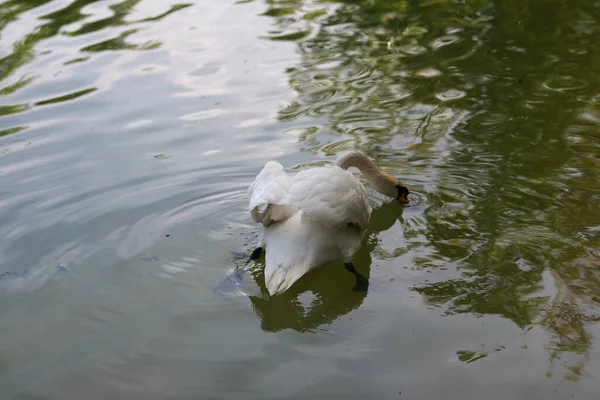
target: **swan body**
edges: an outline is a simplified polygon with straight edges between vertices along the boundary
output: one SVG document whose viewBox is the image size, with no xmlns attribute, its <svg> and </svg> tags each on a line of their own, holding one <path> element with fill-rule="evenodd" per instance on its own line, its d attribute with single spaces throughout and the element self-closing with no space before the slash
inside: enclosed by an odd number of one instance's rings
<svg viewBox="0 0 600 400">
<path fill-rule="evenodd" d="M 346 169 L 356 166 L 375 189 L 384 194 L 405 202 L 408 191 L 398 179 L 378 169 L 364 154 L 355 151 L 344 154 L 337 159 L 335 164 L 303 170 L 292 176 L 288 175 L 281 164 L 274 161 L 267 162 L 248 190 L 250 216 L 254 221 L 265 226 L 258 246 L 266 250 L 265 282 L 269 293 L 273 295 L 284 292 L 309 270 L 331 260 L 342 259 L 350 269 L 353 256 L 357 250 L 369 221 L 371 210 L 364 185 Z"/>
</svg>

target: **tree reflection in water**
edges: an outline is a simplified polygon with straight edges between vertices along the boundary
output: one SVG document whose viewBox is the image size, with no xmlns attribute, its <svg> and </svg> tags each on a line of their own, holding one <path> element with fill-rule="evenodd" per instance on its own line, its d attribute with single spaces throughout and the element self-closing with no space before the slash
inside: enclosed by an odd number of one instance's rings
<svg viewBox="0 0 600 400">
<path fill-rule="evenodd" d="M 295 132 L 308 151 L 331 156 L 347 148 L 358 148 L 401 177 L 425 199 L 422 214 L 402 220 L 406 241 L 397 245 L 396 254 L 419 248 L 413 257 L 413 268 L 431 272 L 435 278 L 414 287 L 427 303 L 444 309 L 446 313 L 495 314 L 509 319 L 524 330 L 539 325 L 549 334 L 550 375 L 555 364 L 565 366 L 567 379 L 581 378 L 593 341 L 588 328 L 600 318 L 600 211 L 597 125 L 600 120 L 600 102 L 598 81 L 599 11 L 590 1 L 478 1 L 465 3 L 450 1 L 346 1 L 323 2 L 295 1 L 267 1 L 266 15 L 275 21 L 269 40 L 295 42 L 302 59 L 287 70 L 291 87 L 297 94 L 296 100 L 279 111 L 281 121 L 302 121 L 304 127 Z M 252 300 L 266 330 L 306 327 L 315 328 L 360 305 L 363 298 L 349 290 L 350 276 L 332 291 L 332 282 L 340 278 L 333 267 L 311 282 L 315 300 L 306 311 L 295 298 L 309 287 L 302 284 L 284 299 Z M 359 258 L 368 260 L 367 252 L 380 253 L 375 237 L 383 229 L 373 228 Z M 390 206 L 374 212 L 388 216 L 395 212 Z M 273 309 L 278 307 L 277 318 L 270 318 Z M 357 263 L 364 269 L 369 260 Z M 289 312 L 289 321 L 279 319 Z"/>
</svg>

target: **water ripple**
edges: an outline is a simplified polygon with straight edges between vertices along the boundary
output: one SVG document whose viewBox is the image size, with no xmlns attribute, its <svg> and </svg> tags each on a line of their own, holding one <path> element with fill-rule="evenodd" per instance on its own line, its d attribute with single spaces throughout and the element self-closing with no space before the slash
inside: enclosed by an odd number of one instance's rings
<svg viewBox="0 0 600 400">
<path fill-rule="evenodd" d="M 466 350 L 483 341 L 508 341 L 523 358 L 528 374 L 499 357 L 495 360 L 515 383 L 513 397 L 523 397 L 524 380 L 567 365 L 567 379 L 579 379 L 591 364 L 599 303 L 597 267 L 599 258 L 598 143 L 597 7 L 588 2 L 530 4 L 455 2 L 236 2 L 70 1 L 9 1 L 0 4 L 0 266 L 0 392 L 3 397 L 58 398 L 69 392 L 74 397 L 111 398 L 136 397 L 143 393 L 267 398 L 271 395 L 314 397 L 344 388 L 355 396 L 389 397 L 398 391 L 398 377 L 404 374 L 406 389 L 432 399 L 457 382 L 442 379 L 432 387 L 427 376 L 445 376 L 446 360 L 473 361 L 473 354 L 493 356 L 494 351 Z M 275 159 L 294 170 L 331 161 L 339 152 L 352 149 L 360 149 L 409 186 L 411 203 L 404 208 L 369 189 L 373 216 L 355 265 L 377 285 L 385 281 L 385 291 L 352 292 L 353 278 L 332 266 L 303 279 L 286 296 L 267 297 L 260 262 L 248 273 L 249 295 L 221 299 L 211 289 L 255 247 L 258 234 L 246 211 L 245 190 L 266 160 Z M 473 391 L 481 397 L 501 385 L 482 360 Z M 572 395 L 547 378 L 548 385 L 534 387 L 547 397 Z M 365 394 L 352 379 L 357 373 L 369 391 Z M 586 382 L 571 388 L 586 399 Z M 366 375 L 357 365 L 374 367 Z M 519 340 L 530 341 L 528 352 Z"/>
</svg>

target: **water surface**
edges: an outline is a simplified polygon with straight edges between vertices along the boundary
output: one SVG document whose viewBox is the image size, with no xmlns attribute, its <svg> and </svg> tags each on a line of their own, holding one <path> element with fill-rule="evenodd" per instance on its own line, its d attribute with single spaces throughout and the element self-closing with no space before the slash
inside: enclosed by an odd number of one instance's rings
<svg viewBox="0 0 600 400">
<path fill-rule="evenodd" d="M 11 399 L 187 399 L 278 398 L 543 399 L 594 398 L 598 394 L 600 313 L 600 3 L 592 1 L 283 1 L 176 1 L 11 0 L 0 3 L 0 398 Z M 354 264 L 379 290 L 353 293 L 354 278 L 337 262 L 306 276 L 282 296 L 267 297 L 260 263 L 247 275 L 238 295 L 220 295 L 212 290 L 253 248 L 257 232 L 246 211 L 245 190 L 265 162 L 275 158 L 291 170 L 330 161 L 346 149 L 359 149 L 404 181 L 411 191 L 412 205 L 403 208 L 370 191 L 375 212 Z"/>
</svg>

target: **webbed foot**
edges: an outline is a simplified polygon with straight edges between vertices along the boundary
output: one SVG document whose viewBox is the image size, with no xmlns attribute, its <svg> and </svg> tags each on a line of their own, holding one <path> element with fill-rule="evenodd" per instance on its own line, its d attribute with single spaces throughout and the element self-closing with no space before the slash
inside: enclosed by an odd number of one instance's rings
<svg viewBox="0 0 600 400">
<path fill-rule="evenodd" d="M 353 274 L 356 278 L 356 282 L 354 288 L 353 286 L 353 291 L 357 292 L 360 291 L 367 291 L 369 286 L 369 280 L 357 271 L 352 263 L 345 263 L 345 268 Z"/>
<path fill-rule="evenodd" d="M 263 250 L 263 248 L 261 247 L 257 247 L 252 253 L 249 258 L 248 262 L 257 260 L 261 255 Z"/>
</svg>

